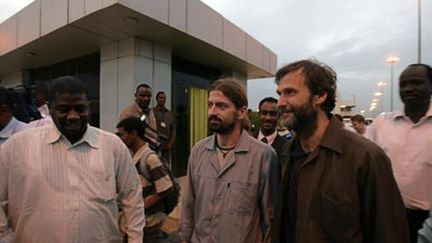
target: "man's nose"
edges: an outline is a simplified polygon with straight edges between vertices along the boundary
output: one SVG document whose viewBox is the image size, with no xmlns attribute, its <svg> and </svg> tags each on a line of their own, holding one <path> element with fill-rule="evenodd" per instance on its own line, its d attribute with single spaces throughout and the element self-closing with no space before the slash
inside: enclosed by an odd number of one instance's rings
<svg viewBox="0 0 432 243">
<path fill-rule="evenodd" d="M 286 102 L 282 99 L 284 98 L 279 97 L 277 104 L 277 105 L 279 108 L 284 107 L 286 106 Z"/>
<path fill-rule="evenodd" d="M 70 111 L 69 111 L 67 115 L 67 119 L 72 119 L 70 120 L 75 119 L 79 119 L 80 117 L 78 113 L 79 112 L 74 111 L 76 110 L 72 110 Z"/>
<path fill-rule="evenodd" d="M 214 105 L 209 105 L 208 110 L 208 114 L 211 115 L 216 113 L 216 106 Z"/>
</svg>

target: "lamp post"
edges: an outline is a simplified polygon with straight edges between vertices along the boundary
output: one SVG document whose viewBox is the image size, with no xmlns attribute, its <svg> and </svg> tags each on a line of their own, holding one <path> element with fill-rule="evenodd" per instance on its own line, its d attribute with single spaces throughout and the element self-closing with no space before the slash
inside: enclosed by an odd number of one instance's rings
<svg viewBox="0 0 432 243">
<path fill-rule="evenodd" d="M 380 113 L 384 112 L 383 111 L 383 98 L 382 100 L 383 93 L 381 92 L 375 92 L 375 97 L 379 98 L 380 108 Z M 376 107 L 376 102 L 375 105 Z M 374 104 L 373 102 L 372 104 Z"/>
<path fill-rule="evenodd" d="M 380 92 L 378 93 L 381 93 L 380 100 L 380 106 L 381 114 L 384 110 L 383 111 L 383 106 L 384 98 L 383 100 L 384 94 L 384 86 L 387 84 L 383 81 L 379 81 L 381 82 L 378 82 L 378 86 L 380 87 Z"/>
<path fill-rule="evenodd" d="M 393 78 L 393 69 L 394 63 L 397 63 L 400 59 L 400 58 L 395 56 L 391 56 L 387 58 L 387 62 L 390 63 L 391 68 L 390 73 L 390 106 L 390 111 L 393 111 Z"/>
<path fill-rule="evenodd" d="M 421 63 L 421 0 L 418 0 L 418 63 Z"/>
</svg>

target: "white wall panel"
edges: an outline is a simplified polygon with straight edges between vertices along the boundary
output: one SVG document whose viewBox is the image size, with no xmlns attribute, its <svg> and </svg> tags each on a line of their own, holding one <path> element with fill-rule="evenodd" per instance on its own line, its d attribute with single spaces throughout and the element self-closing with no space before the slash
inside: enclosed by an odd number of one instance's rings
<svg viewBox="0 0 432 243">
<path fill-rule="evenodd" d="M 71 23 L 84 16 L 85 14 L 85 0 L 69 0 L 68 10 L 69 12 L 69 16 L 68 23 Z"/>
<path fill-rule="evenodd" d="M 163 23 L 168 24 L 168 0 L 119 0 L 119 2 L 126 6 L 127 6 L 143 14 L 159 21 Z"/>
<path fill-rule="evenodd" d="M 100 128 L 111 132 L 115 131 L 116 122 L 118 121 L 120 111 L 118 109 L 118 99 L 117 94 L 118 78 L 117 80 L 118 72 L 118 62 L 116 58 L 115 60 L 105 61 L 102 62 L 100 68 Z M 101 51 L 102 53 L 105 51 Z"/>
<path fill-rule="evenodd" d="M 41 35 L 44 35 L 50 32 L 55 30 L 60 27 L 67 24 L 68 8 L 68 0 L 41 0 Z"/>
<path fill-rule="evenodd" d="M 184 32 L 186 32 L 186 0 L 169 0 L 169 25 L 175 28 Z"/>
<path fill-rule="evenodd" d="M 1 24 L 2 34 L 0 35 L 2 46 L 1 44 L 0 55 L 3 55 L 10 51 L 11 51 L 17 47 L 17 36 L 18 22 L 18 18 L 16 14 Z"/>
<path fill-rule="evenodd" d="M 223 49 L 228 52 L 244 60 L 246 59 L 246 33 L 236 26 L 227 20 L 225 18 L 223 21 Z"/>
<path fill-rule="evenodd" d="M 40 0 L 36 0 L 30 4 L 18 13 L 18 47 L 26 44 L 40 37 L 40 23 L 41 19 L 40 12 Z"/>
<path fill-rule="evenodd" d="M 101 9 L 103 4 L 102 1 L 103 0 L 85 0 L 85 14 L 87 15 L 93 12 L 97 11 Z"/>
<path fill-rule="evenodd" d="M 262 69 L 264 69 L 266 71 L 270 71 L 270 53 L 271 53 L 269 49 L 265 47 L 263 47 L 262 65 Z"/>
<path fill-rule="evenodd" d="M 192 0 L 188 0 L 187 19 L 187 33 L 193 36 L 209 43 L 217 47 L 222 49 L 222 16 L 216 12 L 200 1 Z"/>
<path fill-rule="evenodd" d="M 262 55 L 263 50 L 263 46 L 253 38 L 249 35 L 247 35 L 246 40 L 246 61 L 258 67 L 262 67 L 262 59 L 263 53 Z"/>
<path fill-rule="evenodd" d="M 152 103 L 154 107 L 156 104 L 156 93 L 159 91 L 163 91 L 167 94 L 166 107 L 171 110 L 172 97 L 171 93 L 172 81 L 172 69 L 171 65 L 163 62 L 154 61 L 154 77 L 153 92 Z"/>
</svg>

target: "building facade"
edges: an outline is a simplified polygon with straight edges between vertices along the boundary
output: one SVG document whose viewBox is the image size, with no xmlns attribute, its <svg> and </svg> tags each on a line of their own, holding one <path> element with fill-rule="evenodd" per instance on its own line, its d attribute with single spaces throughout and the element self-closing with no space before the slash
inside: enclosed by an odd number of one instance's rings
<svg viewBox="0 0 432 243">
<path fill-rule="evenodd" d="M 185 167 L 184 161 L 193 142 L 206 134 L 206 126 L 199 126 L 206 108 L 205 91 L 216 78 L 231 77 L 246 86 L 246 80 L 273 76 L 276 70 L 277 57 L 271 50 L 200 1 L 193 0 L 35 0 L 29 5 L 0 24 L 0 84 L 9 87 L 24 85 L 30 87 L 39 83 L 48 83 L 53 79 L 65 75 L 74 75 L 79 77 L 89 86 L 92 114 L 92 124 L 108 131 L 114 131 L 120 112 L 134 100 L 135 87 L 141 83 L 147 83 L 152 87 L 155 93 L 160 90 L 167 92 L 167 107 L 176 112 L 178 132 L 177 152 L 178 164 L 175 169 L 180 175 Z"/>
</svg>

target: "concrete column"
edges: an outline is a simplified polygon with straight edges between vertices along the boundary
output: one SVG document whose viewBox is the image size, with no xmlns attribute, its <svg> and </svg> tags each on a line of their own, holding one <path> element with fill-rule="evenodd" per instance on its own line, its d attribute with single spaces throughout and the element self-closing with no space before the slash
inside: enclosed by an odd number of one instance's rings
<svg viewBox="0 0 432 243">
<path fill-rule="evenodd" d="M 223 78 L 227 78 L 234 79 L 232 80 L 239 82 L 247 91 L 247 75 L 239 72 L 233 71 L 223 71 L 222 76 Z"/>
<path fill-rule="evenodd" d="M 143 82 L 150 85 L 153 89 L 154 96 L 158 90 L 164 90 L 167 94 L 168 98 L 167 105 L 171 105 L 171 49 L 145 40 L 134 38 L 120 41 L 101 47 L 100 92 L 100 128 L 110 131 L 114 131 L 119 115 L 123 109 L 134 101 L 134 95 L 136 87 Z M 152 96 L 152 105 L 156 103 Z"/>
</svg>

